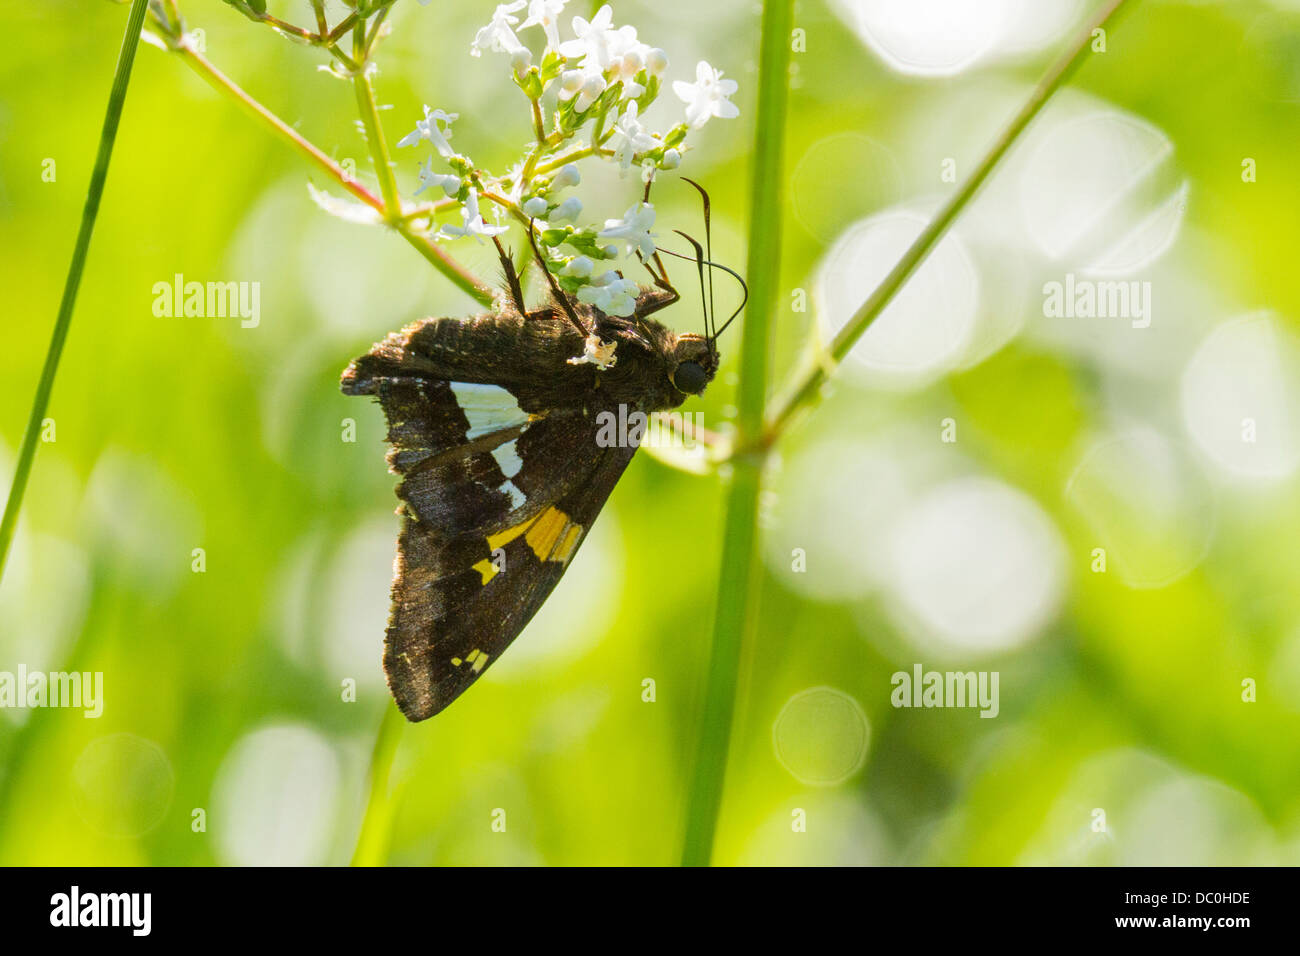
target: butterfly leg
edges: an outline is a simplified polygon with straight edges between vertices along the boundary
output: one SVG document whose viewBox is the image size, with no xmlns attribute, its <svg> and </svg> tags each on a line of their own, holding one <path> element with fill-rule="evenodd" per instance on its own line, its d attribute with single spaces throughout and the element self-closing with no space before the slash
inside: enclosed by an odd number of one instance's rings
<svg viewBox="0 0 1300 956">
<path fill-rule="evenodd" d="M 539 267 L 549 283 L 554 298 L 561 307 L 569 320 L 584 339 L 590 334 L 579 319 L 574 310 L 567 296 L 559 286 L 556 280 L 546 265 L 546 260 L 538 246 L 533 227 L 533 222 L 531 218 L 527 227 L 528 238 Z"/>
<path fill-rule="evenodd" d="M 658 265 L 658 272 L 651 266 L 649 262 L 643 259 L 642 263 L 649 273 L 655 286 L 667 294 L 663 296 L 643 296 L 643 300 L 638 306 L 638 314 L 642 316 L 648 316 L 673 304 L 679 300 L 680 295 L 671 282 L 657 250 L 651 260 Z"/>
<path fill-rule="evenodd" d="M 527 315 L 520 277 L 515 267 L 511 257 L 497 237 L 493 236 L 493 241 L 497 249 L 505 278 L 516 308 L 520 315 Z"/>
</svg>

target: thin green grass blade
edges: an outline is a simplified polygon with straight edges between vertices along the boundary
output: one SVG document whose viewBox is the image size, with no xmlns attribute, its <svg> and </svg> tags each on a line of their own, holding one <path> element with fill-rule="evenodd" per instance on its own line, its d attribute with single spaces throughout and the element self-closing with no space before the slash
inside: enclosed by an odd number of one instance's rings
<svg viewBox="0 0 1300 956">
<path fill-rule="evenodd" d="M 95 163 L 56 321 L 40 379 L 37 387 L 0 527 L 0 581 L 2 579 L 23 498 L 32 468 L 41 427 L 49 404 L 55 378 L 69 329 L 87 254 L 107 176 L 110 161 L 147 7 L 147 0 L 132 0 L 125 34 L 119 54 Z"/>
</svg>

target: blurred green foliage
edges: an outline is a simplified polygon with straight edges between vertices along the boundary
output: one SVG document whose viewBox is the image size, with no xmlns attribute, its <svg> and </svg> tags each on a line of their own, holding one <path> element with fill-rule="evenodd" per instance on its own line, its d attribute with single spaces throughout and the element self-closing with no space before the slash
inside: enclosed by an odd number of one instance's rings
<svg viewBox="0 0 1300 956">
<path fill-rule="evenodd" d="M 58 438 L 41 446 L 10 569 L 0 589 L 0 668 L 104 671 L 106 707 L 98 721 L 67 710 L 0 712 L 0 861 L 11 864 L 183 864 L 347 861 L 361 818 L 367 757 L 387 699 L 379 667 L 395 521 L 379 411 L 338 393 L 341 368 L 385 334 L 420 316 L 469 313 L 473 306 L 395 236 L 330 219 L 309 201 L 304 183 L 329 184 L 172 57 L 141 48 L 52 413 Z M 1027 333 L 981 363 L 904 392 L 841 385 L 780 447 L 786 469 L 812 448 L 916 432 L 936 442 L 941 418 L 958 420 L 963 466 L 1022 490 L 1051 519 L 1065 545 L 1064 602 L 1030 643 L 959 666 L 1001 671 L 1001 715 L 890 708 L 891 673 L 945 663 L 916 647 L 880 593 L 816 599 L 770 558 L 719 831 L 720 863 L 1297 862 L 1300 845 L 1300 502 L 1296 480 L 1217 491 L 1217 524 L 1203 560 L 1167 587 L 1137 590 L 1088 566 L 1095 537 L 1062 493 L 1078 443 L 1115 421 L 1177 404 L 1165 383 L 1141 382 L 1121 409 L 1099 362 Z M 404 782 L 389 857 L 399 863 L 669 864 L 678 857 L 684 790 L 708 650 L 721 522 L 721 480 L 686 475 L 639 455 L 564 584 L 501 665 L 442 716 L 404 731 L 396 771 Z M 1247 0 L 1231 3 L 1138 3 L 1111 38 L 1104 69 L 1085 66 L 1074 85 L 1163 129 L 1193 195 L 1173 258 L 1227 306 L 1211 320 L 1267 306 L 1295 328 L 1300 302 L 1292 264 L 1299 189 L 1294 56 L 1299 12 Z M 1045 54 L 998 63 L 943 80 L 893 74 L 820 2 L 803 0 L 795 14 L 808 48 L 797 54 L 788 145 L 787 223 L 783 288 L 806 288 L 838 230 L 891 204 L 938 193 L 941 157 L 969 166 L 1037 76 Z M 15 43 L 0 68 L 0 250 L 9 295 L 0 360 L 0 475 L 6 482 L 54 317 L 126 8 L 61 0 L 9 9 Z M 413 125 L 423 103 L 460 112 L 455 139 L 485 165 L 502 168 L 529 139 L 528 115 L 499 62 L 466 54 L 491 5 L 400 3 L 375 78 L 390 142 Z M 741 82 L 739 121 L 709 124 L 682 168 L 712 191 L 717 259 L 743 263 L 757 24 L 752 3 L 623 2 L 614 13 L 670 55 L 677 78 L 703 57 Z M 216 1 L 181 3 L 215 63 L 321 147 L 373 183 L 348 87 L 316 68 L 324 56 L 278 37 Z M 793 695 L 825 685 L 855 699 L 871 728 L 864 764 L 833 787 L 803 783 L 778 757 L 773 725 Z M 188 279 L 261 282 L 261 320 L 155 318 L 152 286 L 180 272 Z M 893 156 L 880 176 L 849 150 L 804 189 L 797 165 L 817 145 L 847 133 L 863 135 Z M 775 357 L 778 383 L 802 356 L 814 313 L 783 310 Z M 658 186 L 659 228 L 699 229 L 694 193 L 668 181 Z M 806 759 L 833 763 L 846 728 L 812 721 L 794 730 Z M 724 340 L 724 372 L 695 410 L 722 424 L 733 396 Z M 452 246 L 481 276 L 496 274 L 490 246 Z M 814 502 L 832 516 L 869 504 L 848 494 Z M 404 194 L 414 191 L 416 157 L 395 152 Z M 309 23 L 307 3 L 270 3 L 272 12 Z M 609 181 L 609 215 L 623 211 L 629 183 Z M 667 318 L 680 329 L 700 326 L 695 309 L 680 305 Z M 1258 159 L 1259 182 L 1241 183 L 1241 157 Z M 1091 833 L 1096 808 L 1106 808 L 1113 836 Z M 1258 681 L 1258 702 L 1241 702 L 1242 678 Z M 1036 286 L 1027 295 L 1028 326 L 1040 321 Z M 358 682 L 357 703 L 341 700 L 344 679 Z M 340 440 L 346 418 L 356 419 L 356 443 Z M 807 811 L 807 833 L 791 830 L 796 808 Z M 207 570 L 192 573 L 193 548 L 203 548 Z M 507 811 L 506 833 L 491 829 L 495 809 Z M 881 542 L 858 541 L 865 562 Z"/>
</svg>

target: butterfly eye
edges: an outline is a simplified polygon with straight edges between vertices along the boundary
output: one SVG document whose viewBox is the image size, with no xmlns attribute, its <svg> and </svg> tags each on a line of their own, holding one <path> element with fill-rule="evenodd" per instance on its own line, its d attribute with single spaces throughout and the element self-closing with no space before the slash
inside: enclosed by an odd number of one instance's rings
<svg viewBox="0 0 1300 956">
<path fill-rule="evenodd" d="M 687 394 L 700 394 L 708 384 L 708 376 L 704 368 L 698 363 L 694 361 L 684 361 L 678 365 L 673 375 L 674 386 L 680 391 Z"/>
</svg>

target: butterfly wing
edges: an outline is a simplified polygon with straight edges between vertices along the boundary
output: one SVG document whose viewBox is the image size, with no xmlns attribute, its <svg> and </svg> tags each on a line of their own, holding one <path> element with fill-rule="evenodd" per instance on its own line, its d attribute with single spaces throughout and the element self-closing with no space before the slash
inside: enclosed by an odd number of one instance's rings
<svg viewBox="0 0 1300 956">
<path fill-rule="evenodd" d="M 594 422 L 578 405 L 556 402 L 552 384 L 530 367 L 513 364 L 518 380 L 503 384 L 449 380 L 444 375 L 483 375 L 483 365 L 462 365 L 464 351 L 454 337 L 466 327 L 460 320 L 429 320 L 391 337 L 351 365 L 342 378 L 345 393 L 375 395 L 389 422 L 389 465 L 402 479 L 398 487 L 402 517 L 384 658 L 389 687 L 401 711 L 413 722 L 433 716 L 465 691 L 517 636 L 554 588 L 636 449 L 632 447 L 600 447 Z M 574 343 L 561 343 L 553 357 L 533 351 L 530 362 L 544 364 L 572 351 Z M 508 325 L 490 327 L 508 342 L 515 331 Z M 456 325 L 442 329 L 427 327 L 444 322 Z"/>
<path fill-rule="evenodd" d="M 570 469 L 571 486 L 516 523 L 481 533 L 448 536 L 409 514 L 403 518 L 392 590 L 392 608 L 385 645 L 384 668 L 395 701 L 409 720 L 420 721 L 438 713 L 465 691 L 504 651 L 530 621 L 561 578 L 635 449 L 614 447 L 578 462 L 561 462 L 559 466 Z M 528 433 L 544 438 L 557 424 L 547 419 Z M 531 460 L 524 452 L 524 470 Z"/>
</svg>

